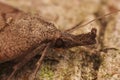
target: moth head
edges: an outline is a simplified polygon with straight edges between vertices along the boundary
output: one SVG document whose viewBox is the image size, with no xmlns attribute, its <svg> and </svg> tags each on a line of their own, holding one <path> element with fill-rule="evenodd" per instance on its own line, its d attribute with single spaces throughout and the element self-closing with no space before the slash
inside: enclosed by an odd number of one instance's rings
<svg viewBox="0 0 120 80">
<path fill-rule="evenodd" d="M 56 40 L 53 45 L 54 45 L 55 48 L 69 48 L 77 46 L 82 46 L 95 44 L 96 42 L 96 33 L 97 31 L 94 27 L 91 31 L 91 32 L 83 34 L 75 35 L 74 35 L 67 33 L 62 33 L 62 36 L 57 39 Z"/>
</svg>

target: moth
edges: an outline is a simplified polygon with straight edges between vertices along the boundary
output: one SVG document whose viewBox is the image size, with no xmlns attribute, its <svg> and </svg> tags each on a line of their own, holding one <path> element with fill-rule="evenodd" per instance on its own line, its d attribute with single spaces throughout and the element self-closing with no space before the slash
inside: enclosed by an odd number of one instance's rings
<svg viewBox="0 0 120 80">
<path fill-rule="evenodd" d="M 77 35 L 74 35 L 70 33 L 78 28 L 80 24 L 77 25 L 72 28 L 65 31 L 62 31 L 56 28 L 54 24 L 47 21 L 43 19 L 36 15 L 32 15 L 24 12 L 11 6 L 7 5 L 3 3 L 0 3 L 0 64 L 9 61 L 14 60 L 18 60 L 19 62 L 13 67 L 13 71 L 7 79 L 7 80 L 11 80 L 13 76 L 16 72 L 18 70 L 28 62 L 39 53 L 42 52 L 41 56 L 37 63 L 36 63 L 37 65 L 33 75 L 34 76 L 33 78 L 34 80 L 38 70 L 39 69 L 46 54 L 49 49 L 59 48 L 63 48 L 65 49 L 77 46 L 81 46 L 92 45 L 96 43 L 96 33 L 97 31 L 94 27 L 90 32 Z M 96 19 L 95 19 L 83 25 L 82 26 L 89 24 L 91 22 L 95 21 Z M 102 18 L 103 17 L 99 17 L 98 19 Z M 106 14 L 105 16 L 108 15 L 110 14 Z"/>
</svg>

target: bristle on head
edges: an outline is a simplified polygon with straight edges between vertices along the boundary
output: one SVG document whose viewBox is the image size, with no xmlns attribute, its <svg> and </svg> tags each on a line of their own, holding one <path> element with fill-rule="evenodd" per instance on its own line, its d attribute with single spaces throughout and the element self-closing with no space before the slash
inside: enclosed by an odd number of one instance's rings
<svg viewBox="0 0 120 80">
<path fill-rule="evenodd" d="M 97 30 L 96 28 L 92 28 L 91 32 L 92 34 L 96 34 Z"/>
</svg>

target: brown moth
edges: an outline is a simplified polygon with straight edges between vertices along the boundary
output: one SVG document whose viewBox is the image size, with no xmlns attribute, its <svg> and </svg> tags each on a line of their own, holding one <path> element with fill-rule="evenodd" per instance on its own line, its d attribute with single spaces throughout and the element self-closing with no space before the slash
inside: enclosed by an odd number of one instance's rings
<svg viewBox="0 0 120 80">
<path fill-rule="evenodd" d="M 11 79 L 17 70 L 18 70 L 29 61 L 38 53 L 42 51 L 41 57 L 37 63 L 37 65 L 36 69 L 34 73 L 34 78 L 35 80 L 35 76 L 38 70 L 45 55 L 45 54 L 49 48 L 70 48 L 76 46 L 78 46 L 91 45 L 96 43 L 95 37 L 96 39 L 96 29 L 92 29 L 91 32 L 85 34 L 75 35 L 58 30 L 53 23 L 48 22 L 35 15 L 34 16 L 23 12 L 10 6 L 0 3 L 0 63 L 3 63 L 12 60 L 20 59 L 18 63 L 12 68 L 14 69 L 10 76 L 9 76 L 7 80 L 11 80 Z M 23 57 L 22 58 L 22 59 L 19 58 Z"/>
<path fill-rule="evenodd" d="M 0 50 L 1 48 L 0 57 L 0 63 L 14 59 L 21 56 L 26 53 L 30 52 L 36 48 L 37 47 L 43 44 L 50 43 L 55 43 L 51 45 L 53 46 L 51 47 L 61 47 L 68 48 L 81 45 L 86 45 L 95 44 L 96 40 L 95 41 L 96 33 L 96 29 L 91 29 L 93 30 L 89 33 L 75 36 L 71 34 L 67 33 L 64 33 L 56 28 L 54 25 L 54 24 L 48 22 L 42 19 L 37 16 L 33 16 L 25 13 L 16 9 L 15 9 L 10 6 L 5 5 L 1 3 L 0 4 L 0 23 L 1 23 L 0 30 Z M 82 39 L 83 38 L 85 39 Z M 58 43 L 59 42 L 61 43 Z M 70 42 L 72 43 L 69 43 Z"/>
<path fill-rule="evenodd" d="M 68 33 L 78 28 L 79 24 L 72 28 L 65 31 L 62 31 L 56 28 L 54 24 L 47 21 L 43 19 L 36 15 L 31 15 L 10 6 L 2 3 L 0 3 L 0 64 L 8 61 L 15 60 L 19 59 L 19 62 L 13 67 L 13 71 L 9 77 L 8 76 L 7 80 L 12 80 L 13 75 L 15 74 L 17 70 L 18 70 L 35 56 L 40 52 L 42 52 L 40 59 L 38 60 L 36 68 L 33 75 L 34 75 L 33 79 L 35 79 L 36 74 L 41 65 L 42 61 L 44 58 L 48 50 L 48 49 L 61 48 L 69 48 L 77 46 L 91 45 L 96 43 L 96 31 L 98 31 L 94 28 L 90 31 L 92 32 L 76 35 L 75 35 Z M 95 21 L 93 20 L 84 25 L 90 24 L 88 23 Z M 96 19 L 99 19 L 103 17 L 100 17 Z M 108 15 L 112 14 L 110 13 L 111 14 L 106 14 Z M 105 14 L 104 16 L 106 16 Z M 22 56 L 22 60 L 21 58 Z"/>
</svg>

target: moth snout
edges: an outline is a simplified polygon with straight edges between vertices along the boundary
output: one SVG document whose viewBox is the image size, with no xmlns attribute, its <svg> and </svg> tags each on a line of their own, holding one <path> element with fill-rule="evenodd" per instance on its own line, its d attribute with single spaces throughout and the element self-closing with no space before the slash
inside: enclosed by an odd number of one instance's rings
<svg viewBox="0 0 120 80">
<path fill-rule="evenodd" d="M 91 33 L 96 34 L 97 30 L 96 28 L 92 28 Z"/>
<path fill-rule="evenodd" d="M 96 38 L 97 29 L 96 28 L 92 28 L 91 33 L 91 38 L 94 39 Z"/>
</svg>

